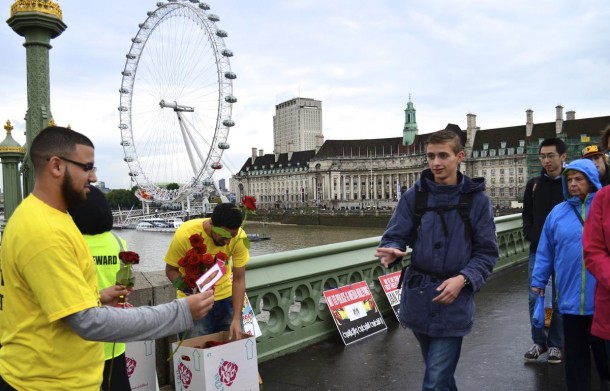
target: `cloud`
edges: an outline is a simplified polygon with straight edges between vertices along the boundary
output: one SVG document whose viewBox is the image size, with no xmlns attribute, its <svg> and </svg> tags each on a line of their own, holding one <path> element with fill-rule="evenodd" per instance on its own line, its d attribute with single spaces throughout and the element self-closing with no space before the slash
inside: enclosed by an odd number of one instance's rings
<svg viewBox="0 0 610 391">
<path fill-rule="evenodd" d="M 265 1 L 209 1 L 211 12 L 220 16 L 217 26 L 227 32 L 226 46 L 236 54 L 230 60 L 232 70 L 238 74 L 232 89 L 238 101 L 233 108 L 234 127 L 229 133 L 230 148 L 223 156 L 226 168 L 217 174 L 225 178 L 241 167 L 255 146 L 270 154 L 273 149 L 273 116 L 278 103 L 300 95 L 323 101 L 324 136 L 328 139 L 401 137 L 406 104 L 411 93 L 421 133 L 442 129 L 449 122 L 465 127 L 467 112 L 475 113 L 480 127 L 493 128 L 525 123 L 525 109 L 533 108 L 536 122 L 554 121 L 556 103 L 576 111 L 578 118 L 608 115 L 604 81 L 610 77 L 610 55 L 608 51 L 610 4 L 602 0 L 583 2 L 541 0 L 537 2 L 518 0 L 509 3 L 486 0 L 403 2 L 384 0 L 372 3 L 359 0 Z M 118 110 L 122 72 L 132 39 L 156 2 L 109 0 L 92 10 L 79 0 L 64 0 L 60 2 L 68 29 L 52 43 L 50 54 L 52 111 L 58 123 L 69 124 L 94 139 L 100 178 L 111 187 L 129 187 L 131 183 L 120 140 Z M 25 129 L 23 118 L 27 109 L 24 41 L 6 25 L 0 29 L 0 40 L 5 60 L 0 65 L 0 122 L 10 119 L 15 125 L 14 138 L 18 139 Z"/>
</svg>

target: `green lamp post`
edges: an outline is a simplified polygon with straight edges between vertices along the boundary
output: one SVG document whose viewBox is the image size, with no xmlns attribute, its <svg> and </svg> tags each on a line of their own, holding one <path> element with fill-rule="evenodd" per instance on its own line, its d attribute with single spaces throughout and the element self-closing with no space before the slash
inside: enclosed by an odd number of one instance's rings
<svg viewBox="0 0 610 391">
<path fill-rule="evenodd" d="M 52 117 L 50 106 L 49 48 L 51 50 L 50 40 L 60 35 L 67 27 L 62 20 L 62 13 L 58 4 L 49 0 L 17 0 L 11 5 L 10 16 L 6 23 L 18 34 L 25 38 L 27 73 L 27 94 L 28 104 L 26 116 L 26 145 L 29 146 L 37 134 L 47 126 Z M 34 182 L 34 175 L 30 158 L 26 155 L 22 165 L 23 185 L 23 195 L 29 194 L 33 188 Z M 5 192 L 10 189 L 5 188 Z"/>
</svg>

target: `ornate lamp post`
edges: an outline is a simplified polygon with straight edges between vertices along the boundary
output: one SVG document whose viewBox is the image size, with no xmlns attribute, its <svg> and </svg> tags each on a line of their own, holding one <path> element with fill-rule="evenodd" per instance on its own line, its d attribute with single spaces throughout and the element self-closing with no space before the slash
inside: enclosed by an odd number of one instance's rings
<svg viewBox="0 0 610 391">
<path fill-rule="evenodd" d="M 6 130 L 6 138 L 0 144 L 0 160 L 2 164 L 3 185 L 4 193 L 4 220 L 7 221 L 14 211 L 21 200 L 21 191 L 20 180 L 18 170 L 18 164 L 22 161 L 25 154 L 25 149 L 17 142 L 13 138 L 11 134 L 13 127 L 8 120 L 3 128 Z"/>
<path fill-rule="evenodd" d="M 60 35 L 67 27 L 62 20 L 62 13 L 58 4 L 49 0 L 17 0 L 11 5 L 10 16 L 6 23 L 18 34 L 25 38 L 27 73 L 27 88 L 28 106 L 26 116 L 26 145 L 31 145 L 31 141 L 42 129 L 46 127 L 52 117 L 50 107 L 49 49 L 51 49 L 50 40 Z M 24 195 L 29 194 L 33 188 L 34 182 L 34 176 L 30 157 L 27 155 L 22 166 L 24 190 Z"/>
</svg>

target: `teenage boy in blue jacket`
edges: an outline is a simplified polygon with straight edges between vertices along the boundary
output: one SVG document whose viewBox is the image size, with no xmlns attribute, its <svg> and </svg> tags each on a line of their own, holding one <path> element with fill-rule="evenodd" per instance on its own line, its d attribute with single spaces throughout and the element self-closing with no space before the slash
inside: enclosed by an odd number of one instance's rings
<svg viewBox="0 0 610 391">
<path fill-rule="evenodd" d="M 421 215 L 419 230 L 415 232 L 410 268 L 403 270 L 403 280 L 400 307 L 400 324 L 411 329 L 419 343 L 426 366 L 422 390 L 457 390 L 454 374 L 460 355 L 463 337 L 472 330 L 475 307 L 473 297 L 491 273 L 498 258 L 498 251 L 492 205 L 485 192 L 484 178 L 471 179 L 457 171 L 465 156 L 459 136 L 451 130 L 443 130 L 431 134 L 425 144 L 429 169 L 424 170 L 416 185 L 403 195 L 388 225 L 375 254 L 386 268 L 400 261 L 406 254 L 407 240 L 411 235 L 416 222 L 416 191 L 427 192 L 427 211 Z M 467 212 L 468 222 L 463 219 L 457 206 L 464 194 L 471 194 Z"/>
<path fill-rule="evenodd" d="M 563 319 L 563 327 L 566 381 L 568 390 L 587 391 L 591 386 L 591 354 L 592 352 L 601 379 L 606 382 L 610 379 L 610 375 L 606 360 L 605 344 L 603 340 L 590 334 L 594 308 L 594 295 L 596 280 L 587 270 L 583 259 L 582 230 L 596 192 L 602 188 L 597 167 L 587 158 L 575 160 L 566 167 L 562 175 L 562 182 L 565 201 L 555 206 L 547 217 L 543 227 L 536 253 L 536 260 L 531 279 L 532 291 L 537 294 L 543 294 L 548 281 L 554 270 L 558 309 Z"/>
</svg>

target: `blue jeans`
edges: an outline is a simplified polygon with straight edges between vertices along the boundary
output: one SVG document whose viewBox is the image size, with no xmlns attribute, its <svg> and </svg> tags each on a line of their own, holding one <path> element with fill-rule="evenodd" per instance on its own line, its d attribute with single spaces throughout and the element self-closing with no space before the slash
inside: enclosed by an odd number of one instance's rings
<svg viewBox="0 0 610 391">
<path fill-rule="evenodd" d="M 425 373 L 421 391 L 457 391 L 454 375 L 461 353 L 462 337 L 447 337 L 441 338 L 431 337 L 425 334 L 412 331 L 419 342 L 425 365 Z"/>
<path fill-rule="evenodd" d="M 194 327 L 188 331 L 187 339 L 229 330 L 233 316 L 232 296 L 228 298 L 216 301 L 208 314 L 194 323 Z"/>
<path fill-rule="evenodd" d="M 556 288 L 555 285 L 554 272 L 552 278 L 552 288 L 551 292 L 545 291 L 545 296 L 551 294 L 553 301 L 552 306 L 553 312 L 547 337 L 544 328 L 537 328 L 531 325 L 531 334 L 533 342 L 545 348 L 550 347 L 556 347 L 560 349 L 563 347 L 563 343 L 562 339 L 563 333 L 563 324 L 562 317 L 557 307 L 557 302 L 555 292 Z M 530 252 L 529 257 L 528 291 L 529 295 L 529 310 L 530 324 L 532 319 L 534 307 L 538 295 L 532 292 L 531 287 L 531 281 L 535 260 L 535 252 Z"/>
</svg>

